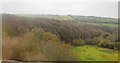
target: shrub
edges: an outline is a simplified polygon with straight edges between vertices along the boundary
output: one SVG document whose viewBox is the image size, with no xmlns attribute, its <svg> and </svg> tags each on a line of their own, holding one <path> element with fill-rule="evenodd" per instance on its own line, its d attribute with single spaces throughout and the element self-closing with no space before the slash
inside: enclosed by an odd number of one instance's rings
<svg viewBox="0 0 120 63">
<path fill-rule="evenodd" d="M 39 28 L 35 28 L 25 34 L 24 36 L 16 38 L 20 40 L 15 40 L 15 36 L 13 39 L 9 38 L 10 39 L 6 41 L 5 39 L 7 38 L 3 39 L 5 40 L 4 42 L 3 49 L 4 47 L 3 51 L 4 53 L 3 55 L 4 59 L 12 59 L 26 61 L 65 61 L 76 60 L 73 54 L 70 50 L 71 46 L 60 41 L 57 36 L 51 33 L 47 32 L 46 33 L 43 29 Z M 8 54 L 8 50 L 11 50 L 11 54 L 10 51 Z M 13 44 L 13 41 L 15 41 L 15 44 Z M 10 43 L 10 45 L 7 44 Z"/>
<path fill-rule="evenodd" d="M 77 40 L 73 40 L 72 45 L 77 46 L 85 45 L 85 43 L 83 39 L 75 39 Z"/>
</svg>

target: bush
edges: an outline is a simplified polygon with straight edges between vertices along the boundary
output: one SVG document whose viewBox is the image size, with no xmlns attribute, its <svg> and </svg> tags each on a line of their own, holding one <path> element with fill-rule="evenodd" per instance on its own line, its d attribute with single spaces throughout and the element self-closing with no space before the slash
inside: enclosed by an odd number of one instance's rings
<svg viewBox="0 0 120 63">
<path fill-rule="evenodd" d="M 60 41 L 57 36 L 51 33 L 47 32 L 46 33 L 43 29 L 39 28 L 35 28 L 25 34 L 24 36 L 16 38 L 19 40 L 15 40 L 15 36 L 13 39 L 9 38 L 10 39 L 6 41 L 5 39 L 3 47 L 4 48 L 3 51 L 4 54 L 3 55 L 4 59 L 12 59 L 26 61 L 65 61 L 76 60 L 73 54 L 70 50 L 71 46 L 68 44 L 66 44 Z M 13 45 L 13 40 L 16 43 L 14 44 Z M 10 45 L 7 44 L 10 43 Z M 9 52 L 7 51 L 10 50 Z"/>
<path fill-rule="evenodd" d="M 80 46 L 85 45 L 85 43 L 83 39 L 75 39 L 77 40 L 73 40 L 72 45 L 76 46 Z"/>
<path fill-rule="evenodd" d="M 120 50 L 120 42 L 113 42 L 113 43 L 109 45 L 109 48 L 117 50 Z"/>
</svg>

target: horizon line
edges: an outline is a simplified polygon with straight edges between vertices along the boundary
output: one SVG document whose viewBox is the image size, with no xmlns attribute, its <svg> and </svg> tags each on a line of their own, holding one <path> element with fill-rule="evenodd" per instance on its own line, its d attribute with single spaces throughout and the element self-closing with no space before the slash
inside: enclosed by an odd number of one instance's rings
<svg viewBox="0 0 120 63">
<path fill-rule="evenodd" d="M 11 14 L 12 15 L 21 14 L 28 15 L 26 14 L 37 15 L 51 15 L 56 16 L 54 15 L 61 16 L 71 16 L 69 15 L 74 16 L 78 16 L 91 17 L 104 18 L 113 18 L 118 19 L 120 17 L 114 17 L 102 16 L 89 15 L 83 15 L 71 14 L 56 14 L 44 13 L 0 13 L 1 14 Z"/>
</svg>

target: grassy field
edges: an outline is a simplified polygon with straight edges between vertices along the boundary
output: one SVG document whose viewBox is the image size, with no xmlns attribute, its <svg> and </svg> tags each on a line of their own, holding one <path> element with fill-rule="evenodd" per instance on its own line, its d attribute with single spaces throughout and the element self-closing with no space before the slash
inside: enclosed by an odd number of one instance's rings
<svg viewBox="0 0 120 63">
<path fill-rule="evenodd" d="M 105 24 L 93 23 L 87 23 L 89 24 L 101 26 L 111 27 L 114 28 L 118 27 L 118 24 Z"/>
<path fill-rule="evenodd" d="M 44 16 L 44 18 L 54 19 L 61 20 L 74 20 L 72 17 L 68 16 Z"/>
<path fill-rule="evenodd" d="M 118 27 L 118 24 L 103 24 L 103 26 L 114 27 Z"/>
<path fill-rule="evenodd" d="M 89 45 L 85 46 L 74 47 L 72 50 L 77 56 L 81 61 L 118 61 L 118 52 L 110 49 L 102 48 L 95 46 L 87 46 Z"/>
<path fill-rule="evenodd" d="M 75 19 L 70 16 L 62 15 L 20 15 L 22 14 L 18 15 L 18 16 L 22 16 L 27 17 L 34 18 L 38 17 L 43 18 L 53 19 L 60 20 L 73 20 Z"/>
</svg>

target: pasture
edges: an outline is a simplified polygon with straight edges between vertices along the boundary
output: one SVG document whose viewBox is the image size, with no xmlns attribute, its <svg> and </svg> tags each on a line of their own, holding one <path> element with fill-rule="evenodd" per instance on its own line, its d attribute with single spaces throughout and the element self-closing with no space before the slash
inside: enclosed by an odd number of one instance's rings
<svg viewBox="0 0 120 63">
<path fill-rule="evenodd" d="M 73 47 L 72 51 L 74 52 L 81 61 L 118 61 L 118 52 L 114 50 L 110 49 L 102 48 L 95 46 L 87 46 L 89 45 L 85 46 Z"/>
</svg>

